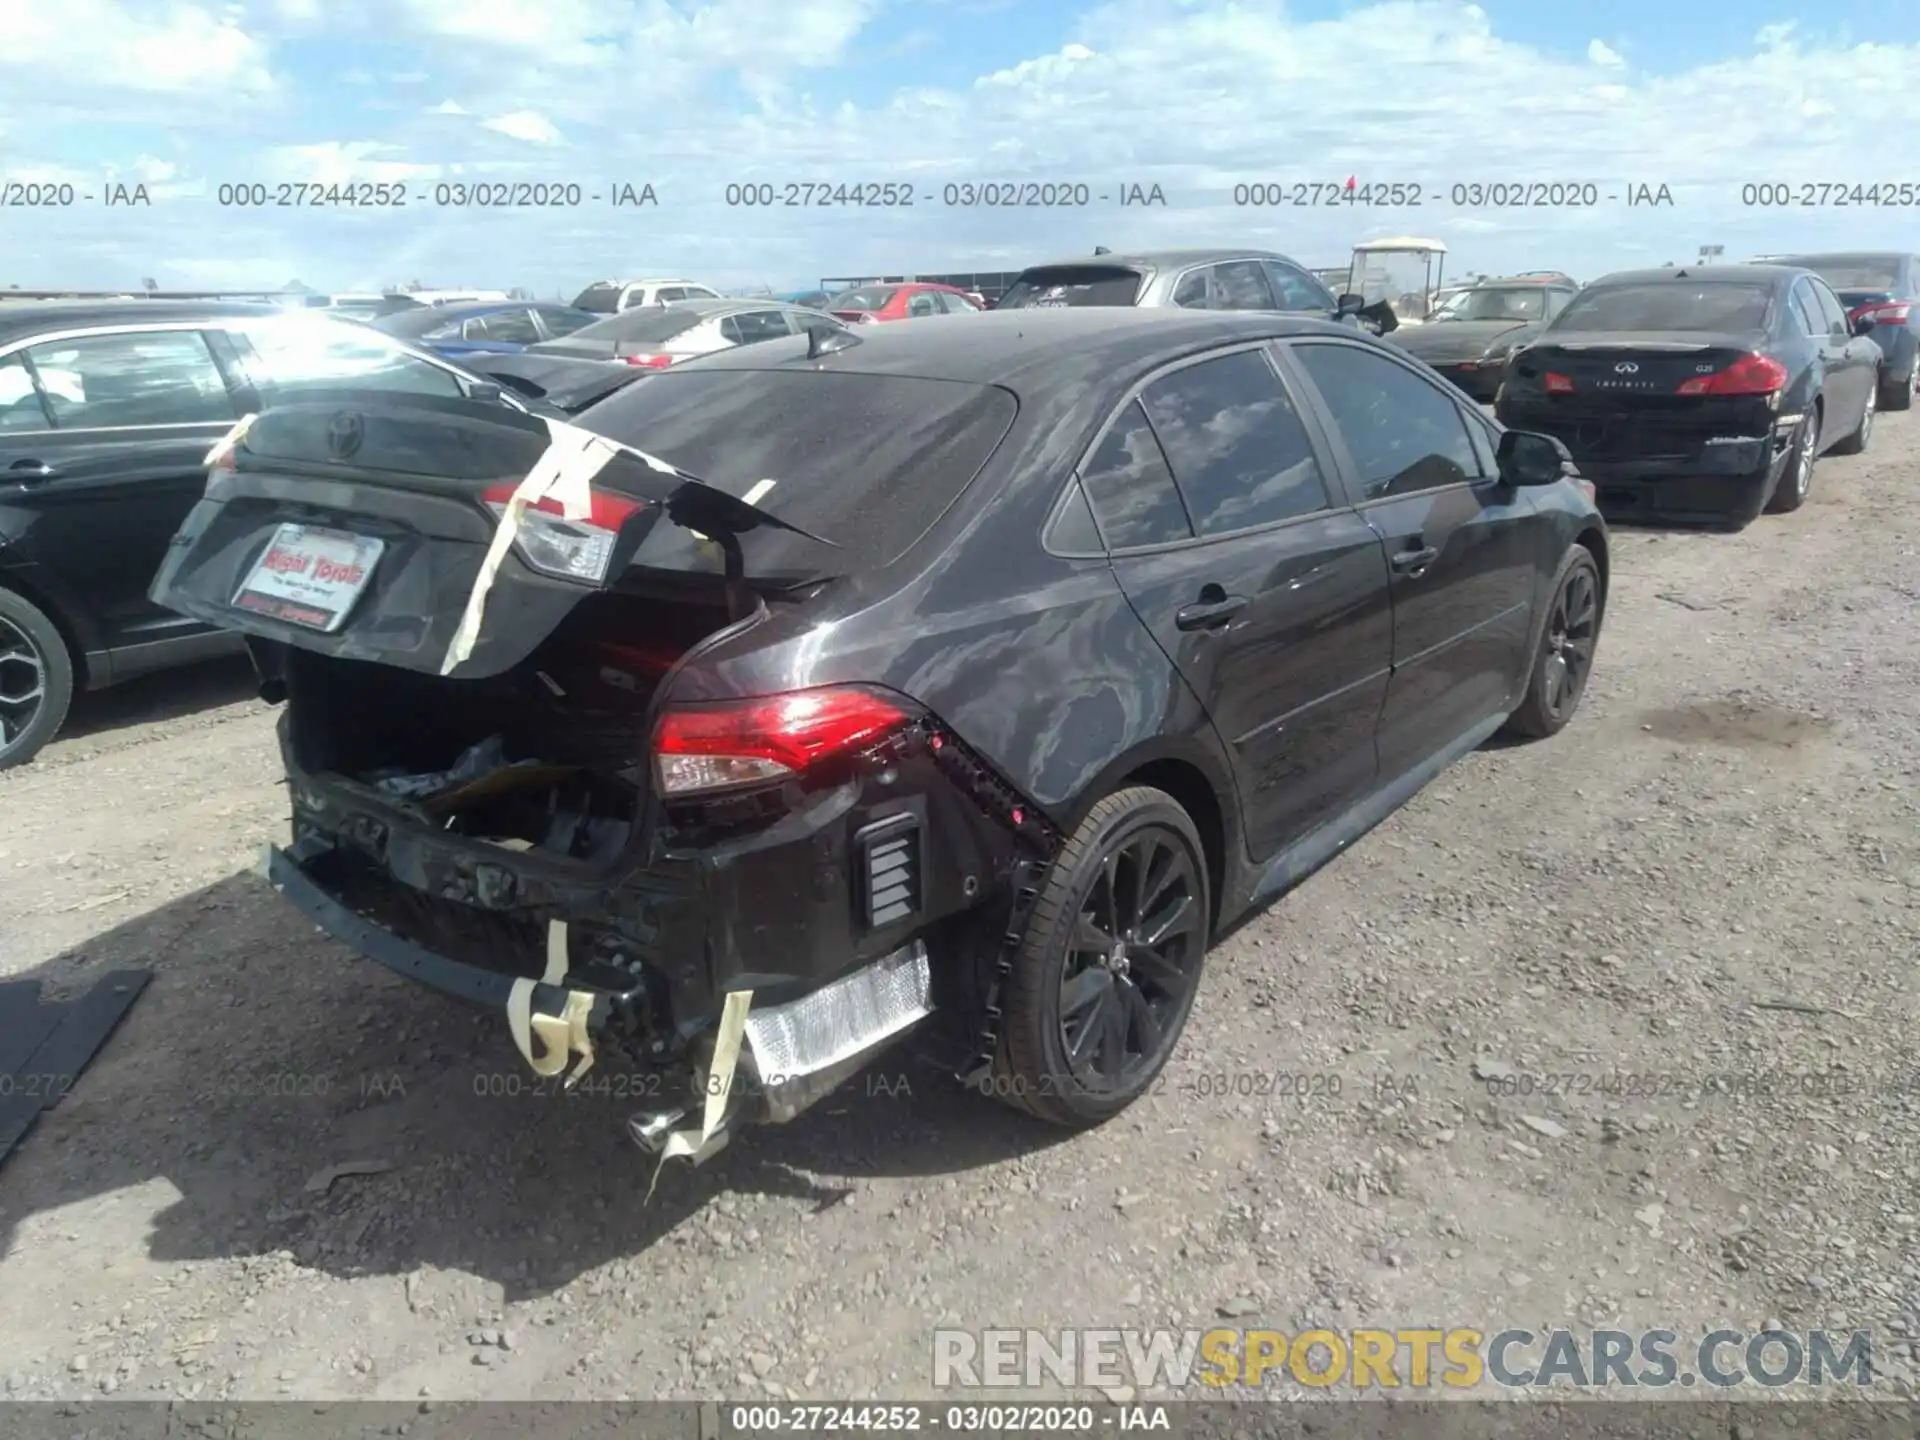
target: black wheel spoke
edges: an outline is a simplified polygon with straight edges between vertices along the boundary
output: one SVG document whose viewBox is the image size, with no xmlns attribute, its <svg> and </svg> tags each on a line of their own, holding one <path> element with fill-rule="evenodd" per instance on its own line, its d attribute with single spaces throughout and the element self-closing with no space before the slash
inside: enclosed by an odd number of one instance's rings
<svg viewBox="0 0 1920 1440">
<path fill-rule="evenodd" d="M 1084 1017 L 1091 1007 L 1098 1003 L 1111 985 L 1107 971 L 1097 966 L 1089 966 L 1066 982 L 1062 989 L 1061 1012 L 1063 1021 L 1070 1021 Z"/>
<path fill-rule="evenodd" d="M 1161 1042 L 1161 1030 L 1150 1000 L 1136 985 L 1123 980 L 1116 989 L 1125 1007 L 1134 1033 L 1138 1040 L 1138 1053 L 1150 1056 L 1159 1049 Z"/>
<path fill-rule="evenodd" d="M 1067 1053 L 1070 1066 L 1079 1069 L 1096 1062 L 1106 1030 L 1106 1013 L 1117 1006 L 1112 989 L 1104 972 L 1096 972 L 1102 982 L 1092 1000 L 1084 1009 L 1079 1025 L 1067 1032 Z"/>
<path fill-rule="evenodd" d="M 1118 986 L 1108 988 L 1097 1014 L 1099 1037 L 1093 1063 L 1102 1076 L 1111 1081 L 1118 1081 L 1127 1069 L 1128 1057 L 1127 1051 L 1128 1017 Z"/>
<path fill-rule="evenodd" d="M 1120 895 L 1119 870 L 1121 856 L 1118 851 L 1108 855 L 1103 865 L 1101 883 L 1105 890 L 1106 904 L 1106 929 L 1116 937 L 1123 933 L 1125 924 L 1120 908 Z"/>
<path fill-rule="evenodd" d="M 0 619 L 0 752 L 8 749 L 32 727 L 45 699 L 47 672 L 45 660 L 28 636 L 7 621 Z"/>
<path fill-rule="evenodd" d="M 1113 932 L 1101 926 L 1084 908 L 1076 924 L 1074 936 L 1070 948 L 1070 953 L 1092 954 L 1104 957 L 1114 948 L 1117 938 Z"/>
<path fill-rule="evenodd" d="M 1144 928 L 1140 938 L 1143 945 L 1156 952 L 1163 948 L 1170 940 L 1195 928 L 1198 917 L 1193 895 L 1187 892 L 1178 895 L 1154 915 Z"/>
</svg>

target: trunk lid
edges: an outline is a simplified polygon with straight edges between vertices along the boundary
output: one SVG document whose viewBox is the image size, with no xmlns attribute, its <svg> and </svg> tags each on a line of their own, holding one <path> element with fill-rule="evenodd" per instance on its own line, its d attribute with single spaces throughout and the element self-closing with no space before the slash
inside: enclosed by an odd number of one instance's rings
<svg viewBox="0 0 1920 1440">
<path fill-rule="evenodd" d="M 1514 367 L 1514 378 L 1528 389 L 1545 389 L 1547 374 L 1562 375 L 1573 384 L 1571 393 L 1553 395 L 1556 401 L 1572 402 L 1582 408 L 1612 409 L 1697 404 L 1700 398 L 1678 393 L 1685 382 L 1714 375 L 1765 345 L 1765 333 L 1733 335 L 1704 332 L 1579 332 L 1578 337 L 1545 335 L 1518 353 Z"/>
<path fill-rule="evenodd" d="M 1493 341 L 1530 323 L 1521 320 L 1462 321 L 1444 320 L 1408 328 L 1394 336 L 1394 342 L 1422 360 L 1460 360 L 1478 358 Z"/>
<path fill-rule="evenodd" d="M 149 592 L 157 604 L 211 625 L 321 654 L 464 679 L 498 675 L 525 660 L 584 600 L 617 587 L 655 532 L 669 526 L 712 538 L 733 558 L 740 533 L 763 526 L 807 533 L 658 459 L 573 425 L 468 402 L 422 397 L 383 403 L 308 402 L 269 409 L 235 429 L 201 499 L 177 533 Z M 744 582 L 729 564 L 730 594 Z M 570 516 L 562 494 L 580 497 Z M 526 509 L 507 506 L 517 491 Z"/>
</svg>

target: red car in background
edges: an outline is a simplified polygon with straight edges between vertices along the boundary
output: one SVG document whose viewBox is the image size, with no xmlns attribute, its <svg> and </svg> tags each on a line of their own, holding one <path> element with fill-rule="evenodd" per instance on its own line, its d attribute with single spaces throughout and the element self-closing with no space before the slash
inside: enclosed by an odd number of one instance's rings
<svg viewBox="0 0 1920 1440">
<path fill-rule="evenodd" d="M 973 313 L 986 308 L 966 292 L 954 287 L 935 283 L 907 282 L 859 287 L 833 296 L 828 305 L 829 312 L 837 318 L 852 323 L 888 322 L 935 315 Z"/>
</svg>

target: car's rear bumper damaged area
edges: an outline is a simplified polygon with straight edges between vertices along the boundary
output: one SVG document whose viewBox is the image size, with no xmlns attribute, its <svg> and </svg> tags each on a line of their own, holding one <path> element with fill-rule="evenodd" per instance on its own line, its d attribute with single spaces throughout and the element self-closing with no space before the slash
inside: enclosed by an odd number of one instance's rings
<svg viewBox="0 0 1920 1440">
<path fill-rule="evenodd" d="M 541 1075 L 576 1075 L 613 1054 L 656 1075 L 655 1103 L 631 1120 L 636 1140 L 660 1150 L 717 1092 L 726 1098 L 713 1131 L 687 1154 L 703 1159 L 740 1123 L 789 1121 L 938 1009 L 963 1029 L 978 1012 L 985 961 L 1000 928 L 990 920 L 1018 854 L 1046 845 L 1047 825 L 933 717 L 893 696 L 904 721 L 855 750 L 789 780 L 673 802 L 660 794 L 649 746 L 651 690 L 676 656 L 609 650 L 566 626 L 513 671 L 489 681 L 456 681 L 254 641 L 255 661 L 286 701 L 279 730 L 292 804 L 293 844 L 268 851 L 265 870 L 276 889 L 330 935 L 393 972 L 467 1002 L 501 1011 L 527 1062 Z M 730 995 L 743 997 L 733 1060 L 725 1025 Z"/>
</svg>

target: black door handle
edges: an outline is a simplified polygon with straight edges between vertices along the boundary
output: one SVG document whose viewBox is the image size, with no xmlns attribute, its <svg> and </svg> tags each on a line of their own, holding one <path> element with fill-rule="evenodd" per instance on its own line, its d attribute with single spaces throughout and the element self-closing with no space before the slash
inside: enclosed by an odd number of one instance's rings
<svg viewBox="0 0 1920 1440">
<path fill-rule="evenodd" d="M 8 469 L 8 474 L 16 479 L 27 480 L 49 479 L 57 477 L 60 473 L 56 467 L 35 459 L 23 459 L 13 462 Z"/>
<path fill-rule="evenodd" d="M 1217 629 L 1226 625 L 1250 603 L 1247 596 L 1232 595 L 1219 599 L 1207 600 L 1188 605 L 1176 612 L 1175 621 L 1177 629 L 1184 632 Z"/>
<path fill-rule="evenodd" d="M 1439 551 L 1432 546 L 1404 551 L 1394 554 L 1391 563 L 1396 570 L 1416 572 L 1424 569 L 1438 557 Z"/>
</svg>

